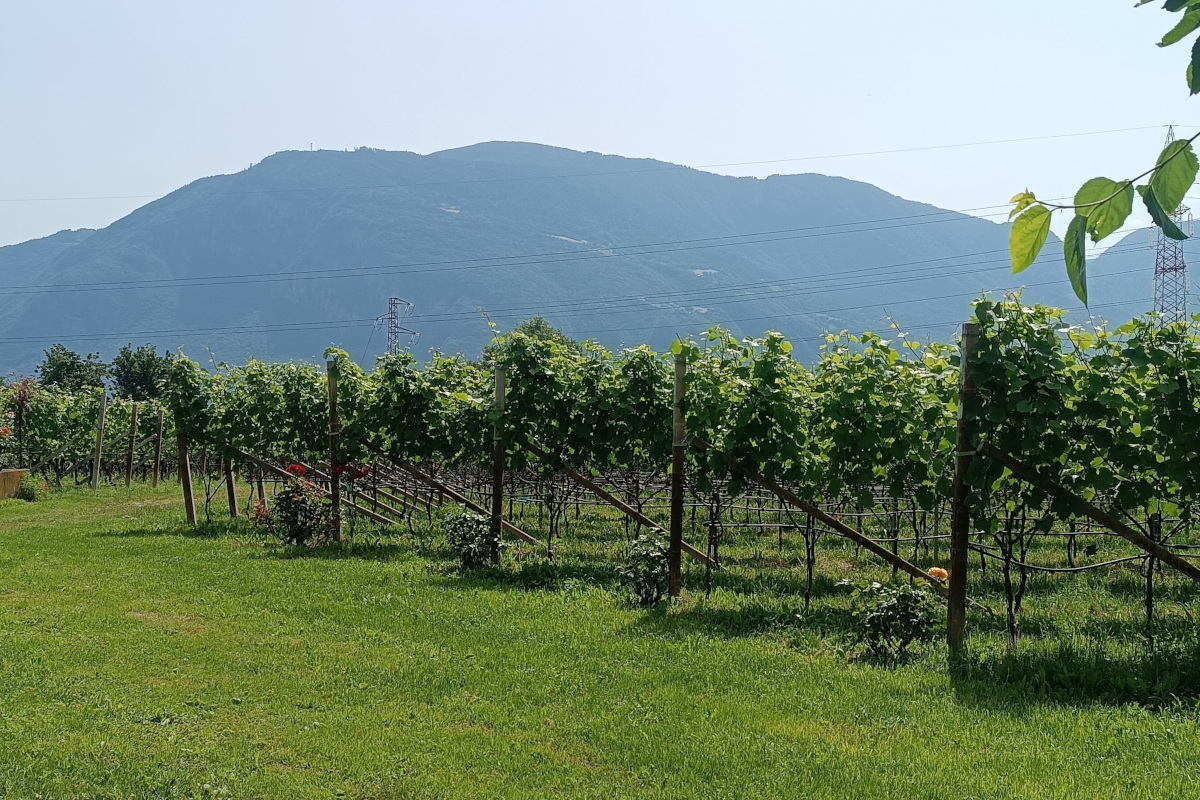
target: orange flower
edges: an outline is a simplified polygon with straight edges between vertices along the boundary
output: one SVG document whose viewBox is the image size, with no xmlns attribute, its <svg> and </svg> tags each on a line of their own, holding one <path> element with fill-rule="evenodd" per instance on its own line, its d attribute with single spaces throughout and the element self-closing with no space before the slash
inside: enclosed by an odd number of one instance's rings
<svg viewBox="0 0 1200 800">
<path fill-rule="evenodd" d="M 946 581 L 949 575 L 946 569 L 939 567 L 933 567 L 928 570 L 928 574 L 932 577 L 941 581 Z"/>
</svg>

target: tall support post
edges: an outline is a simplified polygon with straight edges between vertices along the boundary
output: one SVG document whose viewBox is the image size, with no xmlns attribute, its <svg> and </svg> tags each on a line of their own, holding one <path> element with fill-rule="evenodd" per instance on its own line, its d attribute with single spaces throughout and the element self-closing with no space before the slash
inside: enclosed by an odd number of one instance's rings
<svg viewBox="0 0 1200 800">
<path fill-rule="evenodd" d="M 960 392 L 959 396 L 950 545 L 949 591 L 947 621 L 947 637 L 951 653 L 959 653 L 965 644 L 970 517 L 967 501 L 968 495 L 967 473 L 974 458 L 973 428 L 977 391 L 972 365 L 979 340 L 979 325 L 969 322 L 962 326 L 960 349 Z"/>
<path fill-rule="evenodd" d="M 177 438 L 180 482 L 182 489 L 187 521 L 189 526 L 193 527 L 197 526 L 197 515 L 193 488 L 189 454 L 186 439 L 182 431 L 177 431 Z"/>
<path fill-rule="evenodd" d="M 152 483 L 152 488 L 157 488 L 161 469 L 161 462 L 164 426 L 165 420 L 165 410 L 160 408 L 158 412 L 156 427 L 155 442 L 155 449 L 153 462 Z"/>
<path fill-rule="evenodd" d="M 98 489 L 101 459 L 103 447 L 104 428 L 107 404 L 107 392 L 101 388 L 100 401 L 96 430 L 96 444 L 93 459 L 90 487 L 94 489 Z"/>
<path fill-rule="evenodd" d="M 503 488 L 505 468 L 505 450 L 503 432 L 503 417 L 505 403 L 506 377 L 503 368 L 497 366 L 495 372 L 495 394 L 494 399 L 497 416 L 494 428 L 493 441 L 491 504 L 491 519 L 492 533 L 497 541 L 501 541 L 503 528 Z M 499 549 L 496 556 L 499 562 Z"/>
<path fill-rule="evenodd" d="M 343 541 L 343 532 L 341 506 L 341 491 L 339 453 L 340 424 L 337 401 L 337 365 L 335 360 L 328 360 L 327 366 L 328 407 L 329 425 L 329 442 L 331 509 L 333 520 L 333 539 L 338 542 Z"/>
<path fill-rule="evenodd" d="M 673 439 L 670 518 L 668 561 L 668 588 L 670 597 L 680 597 L 682 585 L 681 573 L 684 518 L 684 474 L 686 454 L 685 427 L 682 407 L 687 366 L 685 356 L 676 355 L 674 366 Z"/>
<path fill-rule="evenodd" d="M 130 487 L 132 482 L 135 452 L 136 451 L 138 414 L 138 402 L 133 402 L 131 408 L 131 417 L 128 442 L 125 477 L 125 483 L 126 489 Z"/>
<path fill-rule="evenodd" d="M 227 457 L 222 459 L 222 464 L 226 486 L 227 500 L 230 517 L 232 519 L 238 519 L 238 504 L 234 479 L 234 472 L 232 466 L 232 457 Z"/>
</svg>

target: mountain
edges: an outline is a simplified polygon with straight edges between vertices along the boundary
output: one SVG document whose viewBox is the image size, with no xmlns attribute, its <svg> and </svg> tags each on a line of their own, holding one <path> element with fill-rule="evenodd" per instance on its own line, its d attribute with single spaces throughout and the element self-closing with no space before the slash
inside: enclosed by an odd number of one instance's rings
<svg viewBox="0 0 1200 800">
<path fill-rule="evenodd" d="M 241 172 L 200 179 L 97 231 L 72 231 L 0 249 L 0 374 L 30 371 L 53 342 L 110 356 L 127 341 L 182 349 L 198 360 L 317 358 L 331 342 L 367 359 L 384 350 L 386 334 L 371 325 L 394 295 L 416 304 L 405 324 L 420 332 L 419 353 L 432 347 L 476 355 L 491 335 L 484 315 L 506 328 L 538 312 L 574 337 L 594 337 L 610 347 L 646 342 L 662 349 L 679 335 L 696 335 L 717 322 L 750 336 L 774 327 L 793 339 L 802 353 L 815 354 L 821 331 L 881 329 L 889 315 L 918 336 L 949 337 L 979 291 L 1029 283 L 1028 298 L 1077 308 L 1064 276 L 1058 242 L 1048 243 L 1044 259 L 1017 279 L 1007 273 L 1007 226 L 897 197 L 868 184 L 815 174 L 733 178 L 659 162 L 512 142 L 493 142 L 425 155 L 377 150 L 280 152 Z M 1133 250 L 1133 238 L 1092 262 L 1092 304 L 1118 318 L 1145 309 L 1153 252 Z"/>
</svg>

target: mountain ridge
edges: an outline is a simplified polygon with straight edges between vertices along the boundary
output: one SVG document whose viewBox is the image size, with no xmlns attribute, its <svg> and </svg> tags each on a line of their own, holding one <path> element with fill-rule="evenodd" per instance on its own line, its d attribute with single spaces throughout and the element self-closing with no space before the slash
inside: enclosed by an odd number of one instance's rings
<svg viewBox="0 0 1200 800">
<path fill-rule="evenodd" d="M 507 327 L 539 311 L 573 337 L 594 337 L 610 347 L 645 342 L 662 349 L 677 335 L 694 335 L 722 321 L 741 336 L 775 328 L 794 338 L 801 353 L 814 354 L 821 330 L 880 328 L 885 305 L 908 327 L 945 338 L 969 312 L 968 299 L 981 291 L 1019 283 L 1005 270 L 1008 226 L 899 197 L 866 183 L 811 173 L 752 178 L 725 176 L 662 162 L 525 143 L 487 142 L 428 154 L 360 148 L 354 151 L 281 151 L 240 172 L 198 179 L 97 231 L 62 233 L 0 249 L 0 286 L 45 285 L 44 291 L 4 295 L 0 317 L 0 373 L 29 372 L 54 340 L 84 351 L 114 352 L 121 344 L 146 342 L 220 360 L 315 358 L 331 343 L 345 346 L 356 359 L 378 354 L 387 339 L 368 322 L 386 310 L 387 296 L 405 297 L 418 308 L 408 323 L 422 332 L 421 346 L 477 354 L 491 335 L 479 307 Z M 1146 257 L 1145 282 L 1149 286 L 1153 253 L 1121 253 L 1121 245 L 1091 262 L 1094 303 L 1139 298 L 1130 258 Z M 1060 263 L 1048 255 L 1022 276 L 1032 299 L 1076 308 Z M 68 284 L 159 280 L 116 291 L 73 291 Z M 345 328 L 266 329 L 325 320 L 360 320 Z M 181 331 L 131 335 L 134 331 Z"/>
</svg>

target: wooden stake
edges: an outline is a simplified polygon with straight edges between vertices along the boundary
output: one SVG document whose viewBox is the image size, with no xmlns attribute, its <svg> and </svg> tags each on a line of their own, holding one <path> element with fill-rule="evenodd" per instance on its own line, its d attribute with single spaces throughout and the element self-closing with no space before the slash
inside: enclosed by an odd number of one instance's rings
<svg viewBox="0 0 1200 800">
<path fill-rule="evenodd" d="M 622 500 L 606 490 L 593 480 L 565 464 L 559 469 L 562 473 L 645 527 L 661 533 L 665 533 L 660 525 Z M 718 567 L 707 555 L 684 540 L 681 544 L 681 550 L 707 566 Z M 547 453 L 535 444 L 527 443 L 523 448 L 541 459 L 548 459 Z"/>
<path fill-rule="evenodd" d="M 965 644 L 967 592 L 967 580 L 970 528 L 970 513 L 967 504 L 969 489 L 966 477 L 974 456 L 973 429 L 977 392 L 972 366 L 979 339 L 979 324 L 969 322 L 962 325 L 960 349 L 960 393 L 959 397 L 950 541 L 949 592 L 947 616 L 947 641 L 952 653 L 960 652 Z"/>
<path fill-rule="evenodd" d="M 96 444 L 93 459 L 93 464 L 90 485 L 91 489 L 98 489 L 99 481 L 100 466 L 102 454 L 105 418 L 106 417 L 107 397 L 106 391 L 102 388 L 100 398 L 100 404 L 97 423 Z"/>
<path fill-rule="evenodd" d="M 129 433 L 129 440 L 126 463 L 126 469 L 125 484 L 126 488 L 130 488 L 132 481 L 135 451 L 137 443 L 138 402 L 133 402 L 131 408 L 131 419 Z"/>
<path fill-rule="evenodd" d="M 401 462 L 393 464 L 394 467 L 435 490 L 440 494 L 482 516 L 488 516 L 489 511 L 462 493 L 443 483 L 411 464 Z M 542 543 L 531 535 L 506 520 L 502 520 L 503 530 L 534 546 L 538 546 Z M 387 459 L 387 453 L 375 443 L 368 440 L 364 442 L 365 446 L 383 459 Z M 437 505 L 443 504 L 440 497 Z"/>
<path fill-rule="evenodd" d="M 181 430 L 177 434 L 177 439 L 179 462 L 179 473 L 188 525 L 194 528 L 197 524 L 197 519 L 195 502 L 187 443 Z"/>
<path fill-rule="evenodd" d="M 491 516 L 492 534 L 500 542 L 503 530 L 503 490 L 505 462 L 502 415 L 504 411 L 505 393 L 505 371 L 498 366 L 495 371 L 495 409 L 498 415 L 494 428 L 493 441 L 493 460 Z M 499 549 L 496 556 L 499 564 Z"/>
<path fill-rule="evenodd" d="M 715 451 L 730 469 L 740 474 L 748 480 L 772 492 L 780 499 L 799 508 L 837 533 L 843 536 L 909 575 L 926 580 L 934 590 L 943 596 L 948 596 L 947 586 L 923 570 L 899 556 L 815 505 L 804 500 L 790 490 L 748 468 L 729 455 L 717 449 L 702 439 L 691 439 L 691 445 L 702 451 Z"/>
<path fill-rule="evenodd" d="M 247 452 L 234 448 L 235 453 L 263 470 L 283 479 L 288 480 L 294 477 L 285 470 Z M 359 513 L 384 525 L 396 525 L 394 521 L 357 504 L 351 499 L 343 499 L 343 504 L 354 509 Z M 330 478 L 312 466 L 300 464 L 306 468 L 307 473 L 322 480 Z M 317 482 L 313 481 L 318 491 L 325 495 L 331 494 Z"/>
<path fill-rule="evenodd" d="M 670 597 L 680 597 L 682 583 L 681 574 L 684 516 L 684 475 L 686 452 L 686 441 L 685 422 L 682 407 L 687 369 L 686 358 L 676 354 L 674 365 L 673 439 L 668 567 L 668 586 Z"/>
<path fill-rule="evenodd" d="M 1067 504 L 1074 513 L 1091 519 L 1168 565 L 1195 581 L 1200 582 L 1200 567 L 1154 539 L 1134 529 L 1113 515 L 1093 505 L 1061 485 L 1039 475 L 1036 470 L 985 441 L 979 447 L 980 456 L 998 461 L 1019 478 L 1039 488 Z"/>
<path fill-rule="evenodd" d="M 238 504 L 234 480 L 234 475 L 231 458 L 224 458 L 222 461 L 226 486 L 228 507 L 231 519 L 238 519 Z"/>
<path fill-rule="evenodd" d="M 329 453 L 331 474 L 330 479 L 330 491 L 334 541 L 339 542 L 343 541 L 341 490 L 339 470 L 339 444 L 340 426 L 337 402 L 337 366 L 335 361 L 329 359 L 327 366 L 328 405 L 329 427 Z"/>
<path fill-rule="evenodd" d="M 162 442 L 165 418 L 165 409 L 159 409 L 157 418 L 155 438 L 155 449 L 153 462 L 152 483 L 152 488 L 157 488 L 161 469 Z"/>
</svg>

